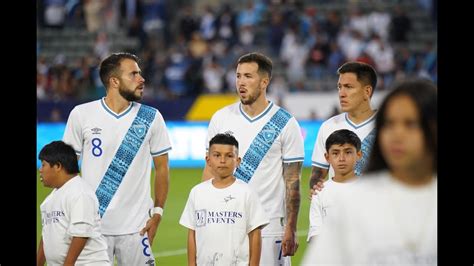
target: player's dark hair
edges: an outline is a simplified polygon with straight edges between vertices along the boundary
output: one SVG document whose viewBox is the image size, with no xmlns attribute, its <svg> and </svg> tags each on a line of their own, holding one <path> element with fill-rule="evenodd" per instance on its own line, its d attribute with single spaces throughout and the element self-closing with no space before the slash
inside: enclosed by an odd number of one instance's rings
<svg viewBox="0 0 474 266">
<path fill-rule="evenodd" d="M 272 76 L 272 64 L 273 66 L 271 59 L 261 53 L 253 52 L 254 53 L 249 53 L 244 55 L 239 58 L 237 64 L 246 63 L 253 63 L 251 62 L 257 63 L 258 67 L 258 72 L 261 73 L 267 73 L 270 79 Z"/>
<path fill-rule="evenodd" d="M 101 62 L 99 72 L 100 78 L 105 87 L 107 88 L 108 82 L 111 76 L 118 73 L 120 66 L 121 61 L 125 59 L 129 59 L 133 60 L 138 63 L 139 62 L 139 58 L 135 55 L 130 53 L 126 53 L 125 52 L 121 53 L 114 53 L 112 54 Z"/>
<path fill-rule="evenodd" d="M 48 163 L 52 166 L 57 165 L 61 165 L 65 170 L 69 174 L 78 174 L 79 170 L 78 161 L 76 153 L 72 147 L 62 141 L 53 141 L 42 148 L 39 154 L 39 159 Z"/>
<path fill-rule="evenodd" d="M 333 145 L 340 145 L 349 144 L 355 147 L 357 151 L 361 151 L 361 142 L 359 138 L 353 131 L 345 129 L 340 129 L 342 130 L 337 130 L 330 134 L 325 143 L 326 151 L 329 152 L 330 147 Z"/>
<path fill-rule="evenodd" d="M 350 73 L 354 73 L 356 76 L 358 81 L 362 83 L 364 85 L 369 85 L 373 88 L 372 89 L 370 97 L 372 97 L 374 91 L 376 87 L 377 81 L 377 74 L 374 68 L 368 64 L 362 62 L 350 61 L 352 62 L 347 62 L 340 67 L 337 71 L 338 74 Z"/>
<path fill-rule="evenodd" d="M 235 137 L 230 134 L 226 133 L 220 133 L 218 134 L 217 134 L 210 140 L 209 145 L 209 149 L 214 144 L 221 144 L 232 145 L 236 147 L 238 150 L 238 142 L 235 138 Z"/>
<path fill-rule="evenodd" d="M 432 81 L 418 79 L 414 80 L 409 80 L 396 84 L 393 90 L 386 96 L 381 105 L 377 115 L 375 129 L 377 133 L 375 139 L 372 151 L 369 158 L 369 164 L 366 172 L 372 172 L 385 169 L 388 169 L 388 165 L 381 153 L 380 146 L 380 131 L 385 125 L 386 112 L 388 103 L 397 97 L 402 95 L 407 96 L 414 102 L 417 108 L 419 116 L 419 122 L 422 129 L 426 147 L 433 157 L 433 171 L 437 173 L 437 87 Z"/>
</svg>

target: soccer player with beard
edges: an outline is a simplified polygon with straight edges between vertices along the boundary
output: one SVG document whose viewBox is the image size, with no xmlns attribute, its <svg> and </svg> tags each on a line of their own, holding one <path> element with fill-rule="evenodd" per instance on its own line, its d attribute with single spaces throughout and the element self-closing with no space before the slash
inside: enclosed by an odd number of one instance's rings
<svg viewBox="0 0 474 266">
<path fill-rule="evenodd" d="M 168 152 L 172 149 L 163 117 L 157 109 L 135 102 L 142 98 L 145 82 L 138 64 L 139 59 L 135 55 L 127 53 L 114 53 L 107 58 L 100 64 L 100 77 L 106 88 L 106 96 L 101 99 L 76 106 L 69 115 L 63 139 L 67 143 L 71 145 L 82 159 L 82 176 L 95 190 L 99 203 L 99 213 L 102 218 L 102 232 L 107 240 L 109 257 L 112 263 L 116 257 L 118 265 L 155 265 L 151 246 L 163 213 L 163 208 L 167 197 L 169 180 Z M 151 198 L 150 178 L 152 160 L 155 168 L 155 200 Z"/>
<path fill-rule="evenodd" d="M 211 119 L 208 130 L 207 142 L 218 133 L 229 133 L 239 140 L 240 148 L 242 160 L 234 175 L 238 178 L 248 183 L 251 188 L 256 191 L 270 220 L 270 224 L 262 230 L 262 251 L 260 265 L 291 265 L 290 256 L 294 255 L 298 246 L 296 235 L 297 216 L 300 204 L 300 192 L 299 185 L 304 154 L 303 138 L 297 120 L 289 113 L 266 98 L 266 91 L 271 79 L 272 63 L 268 57 L 259 53 L 250 53 L 239 57 L 236 73 L 236 88 L 241 101 L 218 110 Z M 210 167 L 206 166 L 203 172 L 203 181 L 215 177 Z"/>
</svg>

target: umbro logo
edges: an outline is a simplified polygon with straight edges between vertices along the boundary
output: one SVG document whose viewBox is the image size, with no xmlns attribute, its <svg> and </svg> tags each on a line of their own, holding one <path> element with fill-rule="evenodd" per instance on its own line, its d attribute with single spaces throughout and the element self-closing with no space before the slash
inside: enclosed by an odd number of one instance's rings
<svg viewBox="0 0 474 266">
<path fill-rule="evenodd" d="M 90 130 L 94 133 L 91 134 L 101 134 L 102 129 L 97 127 L 93 128 Z"/>
<path fill-rule="evenodd" d="M 236 198 L 234 197 L 233 197 L 230 195 L 224 198 L 224 202 L 226 203 Z"/>
<path fill-rule="evenodd" d="M 149 259 L 149 260 L 144 263 L 146 264 L 150 264 L 148 265 L 154 266 L 155 265 L 155 261 L 153 259 Z"/>
</svg>

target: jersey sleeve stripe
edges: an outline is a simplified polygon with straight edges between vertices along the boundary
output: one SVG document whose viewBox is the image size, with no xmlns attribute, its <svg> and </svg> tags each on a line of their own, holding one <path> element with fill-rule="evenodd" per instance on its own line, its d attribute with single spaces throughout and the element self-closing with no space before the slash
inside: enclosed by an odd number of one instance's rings
<svg viewBox="0 0 474 266">
<path fill-rule="evenodd" d="M 156 152 L 152 152 L 151 155 L 154 156 L 158 156 L 168 152 L 168 151 L 172 149 L 170 146 L 169 148 L 167 148 L 163 150 Z"/>
<path fill-rule="evenodd" d="M 329 168 L 329 164 L 324 164 L 313 161 L 312 162 L 312 166 L 314 166 L 322 168 L 327 169 Z"/>
<path fill-rule="evenodd" d="M 293 158 L 283 158 L 283 162 L 285 163 L 289 162 L 293 162 L 304 161 L 304 157 L 297 157 Z"/>
</svg>

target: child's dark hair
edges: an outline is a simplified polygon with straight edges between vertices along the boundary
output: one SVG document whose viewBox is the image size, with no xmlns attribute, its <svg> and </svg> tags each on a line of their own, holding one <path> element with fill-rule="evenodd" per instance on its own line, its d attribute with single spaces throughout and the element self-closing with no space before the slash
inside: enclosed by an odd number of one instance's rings
<svg viewBox="0 0 474 266">
<path fill-rule="evenodd" d="M 356 149 L 358 151 L 362 150 L 361 149 L 361 142 L 359 137 L 352 131 L 345 129 L 340 129 L 342 130 L 337 130 L 332 133 L 327 139 L 325 144 L 326 150 L 328 153 L 330 148 L 330 147 L 337 144 L 338 145 L 349 144 L 353 145 Z"/>
<path fill-rule="evenodd" d="M 74 150 L 71 146 L 67 144 L 62 141 L 53 141 L 42 148 L 39 154 L 39 159 L 48 163 L 52 166 L 55 165 L 61 165 L 65 170 L 69 174 L 78 174 L 79 170 L 77 156 Z"/>
<path fill-rule="evenodd" d="M 216 134 L 210 141 L 209 144 L 209 148 L 214 144 L 223 144 L 232 145 L 236 147 L 238 150 L 238 142 L 235 138 L 235 137 L 230 134 L 226 133 L 218 133 L 220 134 Z"/>
</svg>

